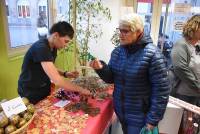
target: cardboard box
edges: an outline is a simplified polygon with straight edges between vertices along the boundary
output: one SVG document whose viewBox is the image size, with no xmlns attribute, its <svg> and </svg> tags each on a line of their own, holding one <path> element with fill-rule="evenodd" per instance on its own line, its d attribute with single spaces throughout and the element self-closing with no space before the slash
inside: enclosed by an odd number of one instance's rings
<svg viewBox="0 0 200 134">
<path fill-rule="evenodd" d="M 180 125 L 183 113 L 183 108 L 182 108 L 171 103 L 168 103 L 163 119 L 159 122 L 158 126 L 159 128 L 159 132 L 165 134 L 178 134 L 178 132 Z"/>
</svg>

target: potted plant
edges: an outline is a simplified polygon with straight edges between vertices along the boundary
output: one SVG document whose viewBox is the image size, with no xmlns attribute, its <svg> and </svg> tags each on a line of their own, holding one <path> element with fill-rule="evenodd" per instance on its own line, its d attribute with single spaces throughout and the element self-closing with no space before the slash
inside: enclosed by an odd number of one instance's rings
<svg viewBox="0 0 200 134">
<path fill-rule="evenodd" d="M 77 56 L 79 62 L 78 62 L 80 66 L 86 67 L 89 60 L 95 59 L 94 58 L 89 52 L 89 44 L 91 40 L 96 41 L 103 34 L 102 31 L 102 25 L 100 20 L 104 19 L 109 21 L 111 20 L 111 16 L 110 9 L 104 6 L 101 0 L 77 0 L 75 1 L 70 1 L 70 11 L 63 15 L 59 16 L 59 19 L 62 20 L 68 18 L 68 15 L 70 15 L 70 21 L 73 25 L 76 30 L 75 29 L 76 33 L 75 41 L 70 43 L 72 44 L 70 46 L 63 51 L 67 52 L 71 52 L 75 50 L 75 52 L 78 56 L 75 55 L 75 61 Z M 82 71 L 82 75 L 85 76 L 86 74 L 86 68 L 82 68 L 81 71 Z M 73 48 L 76 47 L 75 49 Z"/>
<path fill-rule="evenodd" d="M 79 60 L 80 66 L 87 66 L 88 61 L 94 58 L 89 52 L 89 43 L 91 40 L 96 41 L 102 34 L 102 24 L 98 22 L 103 19 L 110 20 L 111 20 L 111 16 L 110 9 L 106 7 L 103 5 L 101 0 L 76 0 L 76 8 L 77 12 L 76 17 L 76 28 L 77 44 L 78 48 Z M 86 74 L 86 69 L 84 68 L 82 68 L 82 75 L 85 76 Z"/>
<path fill-rule="evenodd" d="M 114 46 L 117 47 L 120 45 L 119 32 L 120 31 L 116 29 L 114 32 L 113 36 L 111 37 L 111 41 Z"/>
</svg>

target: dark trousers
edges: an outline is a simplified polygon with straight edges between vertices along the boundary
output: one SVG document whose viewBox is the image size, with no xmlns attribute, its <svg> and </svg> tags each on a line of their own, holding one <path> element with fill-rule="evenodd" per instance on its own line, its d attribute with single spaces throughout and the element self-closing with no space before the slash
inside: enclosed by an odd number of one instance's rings
<svg viewBox="0 0 200 134">
<path fill-rule="evenodd" d="M 47 38 L 47 35 L 42 36 L 39 34 L 38 33 L 38 37 L 39 39 L 43 39 Z"/>
<path fill-rule="evenodd" d="M 120 121 L 123 133 L 124 134 L 140 134 L 140 132 L 144 126 L 145 124 L 141 126 L 135 126 L 126 124 L 123 120 L 118 120 Z"/>
<path fill-rule="evenodd" d="M 122 129 L 124 134 L 140 134 L 140 132 L 142 128 L 143 127 L 134 126 L 128 125 L 124 126 L 126 125 L 122 125 Z"/>
</svg>

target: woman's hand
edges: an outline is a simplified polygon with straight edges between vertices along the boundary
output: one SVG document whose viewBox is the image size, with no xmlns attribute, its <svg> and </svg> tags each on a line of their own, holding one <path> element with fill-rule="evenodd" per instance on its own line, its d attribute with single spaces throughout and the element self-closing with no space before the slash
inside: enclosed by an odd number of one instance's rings
<svg viewBox="0 0 200 134">
<path fill-rule="evenodd" d="M 84 88 L 80 89 L 79 93 L 86 96 L 91 96 L 92 95 L 90 91 L 86 89 L 82 89 Z"/>
<path fill-rule="evenodd" d="M 97 59 L 93 59 L 95 60 L 90 61 L 89 65 L 91 65 L 89 66 L 93 68 L 94 69 L 98 69 L 96 70 L 101 69 L 103 68 L 103 66 L 99 60 Z"/>
<path fill-rule="evenodd" d="M 148 130 L 153 130 L 155 126 L 151 125 L 152 124 L 147 124 L 146 127 Z"/>
<path fill-rule="evenodd" d="M 66 72 L 65 75 L 67 78 L 77 78 L 79 76 L 79 72 L 77 71 L 74 71 L 70 72 Z"/>
</svg>

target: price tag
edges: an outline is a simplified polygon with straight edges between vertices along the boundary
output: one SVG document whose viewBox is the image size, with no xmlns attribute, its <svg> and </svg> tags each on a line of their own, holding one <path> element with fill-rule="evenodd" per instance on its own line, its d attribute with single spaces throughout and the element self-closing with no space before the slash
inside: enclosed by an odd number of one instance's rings
<svg viewBox="0 0 200 134">
<path fill-rule="evenodd" d="M 67 100 L 62 100 L 58 101 L 58 102 L 54 104 L 54 106 L 58 107 L 62 107 L 61 108 L 65 106 L 71 102 Z"/>
<path fill-rule="evenodd" d="M 14 114 L 18 114 L 26 110 L 27 109 L 24 103 L 23 102 L 21 97 L 16 97 L 18 98 L 15 98 L 6 102 L 5 102 L 1 104 L 2 108 L 5 113 L 7 117 L 9 117 Z"/>
</svg>

